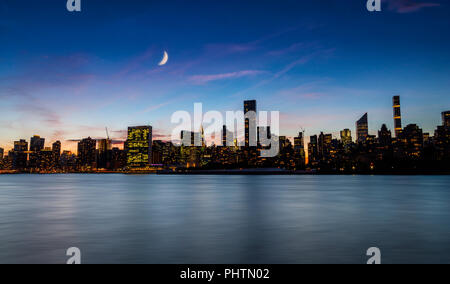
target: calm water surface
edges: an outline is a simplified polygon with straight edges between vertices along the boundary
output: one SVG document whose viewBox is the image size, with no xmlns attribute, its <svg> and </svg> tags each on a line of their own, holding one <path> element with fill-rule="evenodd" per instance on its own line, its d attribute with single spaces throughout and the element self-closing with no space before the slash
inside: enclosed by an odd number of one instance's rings
<svg viewBox="0 0 450 284">
<path fill-rule="evenodd" d="M 374 245 L 381 249 L 383 263 L 450 263 L 450 176 L 165 176 L 145 175 L 139 176 L 120 175 L 0 175 L 0 263 L 66 263 L 65 249 L 76 246 L 82 250 L 82 263 L 366 263 L 365 251 Z"/>
</svg>

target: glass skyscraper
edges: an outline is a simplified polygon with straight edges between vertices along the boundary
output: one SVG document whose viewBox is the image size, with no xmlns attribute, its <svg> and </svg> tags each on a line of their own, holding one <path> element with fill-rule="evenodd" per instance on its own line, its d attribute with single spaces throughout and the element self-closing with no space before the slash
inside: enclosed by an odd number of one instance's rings
<svg viewBox="0 0 450 284">
<path fill-rule="evenodd" d="M 356 130 L 357 142 L 361 142 L 359 143 L 365 142 L 369 134 L 368 131 L 368 115 L 366 112 L 356 123 Z"/>
</svg>

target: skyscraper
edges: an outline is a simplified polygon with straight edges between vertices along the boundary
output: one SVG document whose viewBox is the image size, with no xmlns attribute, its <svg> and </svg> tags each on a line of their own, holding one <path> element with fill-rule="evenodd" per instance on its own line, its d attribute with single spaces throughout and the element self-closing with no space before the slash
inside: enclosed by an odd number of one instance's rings
<svg viewBox="0 0 450 284">
<path fill-rule="evenodd" d="M 4 155 L 4 149 L 2 148 L 0 148 L 0 160 L 3 159 Z"/>
<path fill-rule="evenodd" d="M 112 141 L 109 139 L 100 139 L 102 140 L 98 140 L 98 168 L 107 168 L 109 163 L 111 159 Z"/>
<path fill-rule="evenodd" d="M 61 155 L 61 142 L 59 141 L 57 141 L 52 144 L 52 148 L 53 162 L 55 167 L 59 166 L 59 163 Z"/>
<path fill-rule="evenodd" d="M 365 142 L 369 134 L 368 131 L 368 113 L 365 113 L 356 123 L 356 130 L 357 142 L 361 143 Z"/>
<path fill-rule="evenodd" d="M 30 138 L 30 155 L 29 160 L 30 168 L 36 168 L 38 165 L 40 157 L 40 153 L 44 148 L 45 143 L 45 139 L 37 135 L 34 136 Z"/>
<path fill-rule="evenodd" d="M 25 169 L 27 165 L 27 160 L 28 142 L 25 140 L 19 140 L 21 141 L 16 141 L 14 142 L 13 157 L 12 165 L 14 169 L 18 170 Z"/>
<path fill-rule="evenodd" d="M 393 112 L 394 124 L 395 134 L 397 139 L 402 131 L 402 120 L 401 113 L 400 96 L 394 96 L 393 99 Z"/>
<path fill-rule="evenodd" d="M 378 133 L 378 138 L 380 145 L 384 147 L 386 146 L 390 146 L 392 142 L 392 135 L 391 131 L 389 131 L 386 125 L 387 124 L 383 124 L 379 132 Z"/>
<path fill-rule="evenodd" d="M 317 135 L 313 135 L 315 136 L 310 136 L 310 142 L 308 146 L 308 156 L 309 164 L 314 164 L 318 159 L 318 139 Z"/>
<path fill-rule="evenodd" d="M 93 168 L 95 167 L 96 159 L 96 141 L 89 137 L 88 138 L 81 140 L 78 144 L 78 165 L 82 167 Z"/>
<path fill-rule="evenodd" d="M 244 101 L 244 115 L 246 115 L 245 120 L 245 147 L 256 146 L 257 142 L 257 124 L 256 119 L 257 105 L 256 100 L 251 100 L 247 101 Z"/>
<path fill-rule="evenodd" d="M 351 130 L 349 129 L 345 129 L 340 132 L 341 140 L 342 144 L 345 146 L 347 146 L 351 144 L 352 143 L 352 139 Z"/>
<path fill-rule="evenodd" d="M 126 142 L 127 162 L 127 166 L 131 168 L 144 168 L 150 166 L 152 162 L 152 126 L 138 126 L 136 127 L 128 127 L 128 137 Z"/>
<path fill-rule="evenodd" d="M 450 111 L 444 111 L 446 112 L 442 112 L 442 120 L 443 126 L 448 127 L 450 127 Z"/>
</svg>

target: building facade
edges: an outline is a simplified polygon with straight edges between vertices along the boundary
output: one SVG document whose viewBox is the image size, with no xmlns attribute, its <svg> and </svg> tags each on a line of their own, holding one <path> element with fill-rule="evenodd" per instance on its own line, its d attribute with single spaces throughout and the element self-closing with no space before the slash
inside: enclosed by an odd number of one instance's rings
<svg viewBox="0 0 450 284">
<path fill-rule="evenodd" d="M 127 167 L 132 168 L 144 168 L 149 167 L 152 163 L 152 126 L 137 126 L 135 127 L 128 127 L 128 137 L 126 143 L 127 163 Z"/>
</svg>

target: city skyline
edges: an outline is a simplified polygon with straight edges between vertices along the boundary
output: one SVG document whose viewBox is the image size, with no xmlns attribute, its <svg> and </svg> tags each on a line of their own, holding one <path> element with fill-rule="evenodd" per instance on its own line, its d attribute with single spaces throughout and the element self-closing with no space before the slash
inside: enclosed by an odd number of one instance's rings
<svg viewBox="0 0 450 284">
<path fill-rule="evenodd" d="M 440 114 L 449 108 L 450 39 L 441 36 L 450 32 L 447 20 L 449 9 L 448 3 L 436 0 L 433 5 L 423 5 L 424 1 L 383 1 L 383 13 L 369 13 L 361 1 L 314 3 L 307 1 L 286 2 L 282 5 L 264 0 L 257 4 L 239 1 L 187 3 L 175 0 L 182 13 L 162 15 L 174 3 L 134 1 L 134 5 L 120 1 L 88 1 L 80 14 L 67 13 L 64 2 L 52 0 L 44 3 L 30 3 L 25 7 L 16 1 L 3 1 L 0 5 L 0 38 L 9 44 L 0 46 L 0 131 L 0 146 L 7 151 L 13 147 L 12 142 L 38 134 L 46 138 L 47 146 L 59 139 L 63 149 L 76 150 L 78 140 L 87 137 L 106 138 L 104 128 L 109 127 L 112 139 L 125 140 L 128 125 L 153 125 L 153 138 L 167 139 L 170 134 L 170 115 L 177 110 L 191 111 L 194 102 L 202 102 L 208 110 L 241 110 L 241 101 L 256 99 L 260 110 L 281 110 L 281 128 L 283 135 L 294 138 L 301 129 L 306 129 L 305 137 L 323 132 L 339 137 L 340 131 L 350 127 L 355 135 L 354 122 L 365 113 L 369 113 L 369 135 L 375 135 L 384 123 L 394 133 L 392 114 L 392 95 L 402 96 L 402 122 L 404 126 L 416 123 L 426 132 L 433 133 L 435 126 L 440 124 Z M 165 66 L 158 66 L 165 50 L 171 58 Z"/>
<path fill-rule="evenodd" d="M 106 138 L 96 138 L 91 136 L 71 141 L 77 144 L 77 152 L 70 149 L 63 149 L 60 140 L 46 142 L 45 138 L 35 134 L 29 140 L 29 150 L 27 140 L 23 138 L 14 139 L 12 144 L 19 142 L 27 143 L 27 149 L 24 151 L 37 152 L 46 149 L 51 149 L 57 144 L 59 151 L 64 150 L 80 155 L 80 145 L 87 141 L 91 141 L 95 142 L 93 145 L 94 150 L 105 151 L 114 147 L 122 150 L 126 148 L 126 144 L 130 137 L 130 130 L 135 129 L 149 128 L 149 141 L 157 141 L 177 143 L 185 143 L 183 139 L 183 134 L 191 136 L 191 145 L 197 145 L 196 139 L 204 146 L 226 146 L 224 145 L 214 145 L 213 141 L 208 141 L 203 139 L 203 133 L 196 133 L 189 130 L 181 130 L 180 137 L 173 141 L 170 139 L 165 140 L 158 136 L 153 139 L 153 126 L 128 126 L 127 129 L 126 139 L 120 140 L 109 137 L 109 132 L 107 126 L 104 130 L 106 133 Z M 311 143 L 311 137 L 326 133 L 332 139 L 336 139 L 340 141 L 344 144 L 353 143 L 364 143 L 370 136 L 382 138 L 380 133 L 389 131 L 391 139 L 399 137 L 404 128 L 395 127 L 392 129 L 388 127 L 388 123 L 383 123 L 378 129 L 375 134 L 368 132 L 370 123 L 369 114 L 366 113 L 356 121 L 354 129 L 346 128 L 329 133 L 322 131 L 315 133 L 311 133 L 311 136 L 306 135 L 306 129 L 298 129 L 299 136 L 285 136 L 281 128 L 279 137 L 284 137 L 291 142 L 295 142 L 298 137 L 302 138 L 303 149 L 304 149 L 308 158 L 308 144 Z M 251 147 L 249 139 L 251 139 L 259 144 L 259 134 L 261 127 L 256 121 L 252 121 L 245 119 L 242 123 L 245 127 L 241 138 L 237 133 L 229 131 L 226 125 L 223 125 L 221 142 L 226 144 L 227 136 L 231 143 L 235 138 L 239 146 L 246 148 Z M 439 116 L 441 120 L 439 125 L 438 123 L 432 132 L 423 131 L 423 134 L 432 137 L 437 132 L 439 126 L 449 127 L 450 123 L 450 111 L 442 111 Z M 394 113 L 393 118 L 393 125 L 399 126 L 398 120 L 401 115 L 400 110 L 400 96 L 392 96 Z M 244 108 L 244 113 L 252 112 L 258 113 L 257 106 L 257 100 L 247 100 L 243 102 Z M 0 145 L 2 152 L 7 153 L 13 149 L 4 148 Z M 266 131 L 269 137 L 274 134 L 270 132 L 270 125 Z M 420 123 L 410 123 L 406 127 L 413 125 L 420 127 Z M 254 130 L 255 134 L 253 136 L 249 134 L 249 130 Z M 52 145 L 52 147 L 46 147 L 46 145 Z M 29 159 L 32 161 L 32 154 Z M 312 141 L 312 143 L 317 143 L 317 141 Z M 203 132 L 203 124 L 201 127 Z"/>
</svg>

